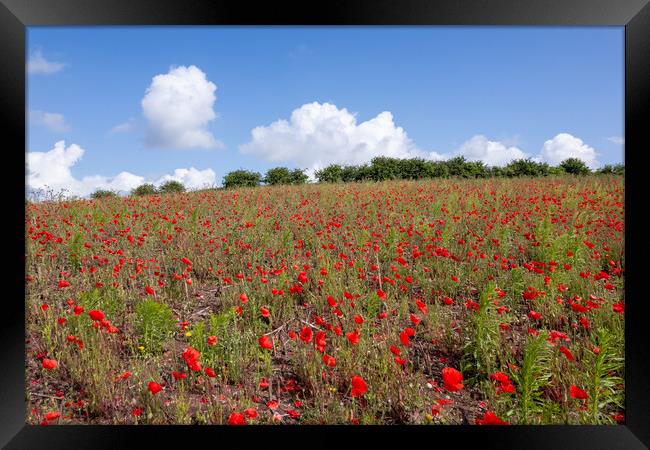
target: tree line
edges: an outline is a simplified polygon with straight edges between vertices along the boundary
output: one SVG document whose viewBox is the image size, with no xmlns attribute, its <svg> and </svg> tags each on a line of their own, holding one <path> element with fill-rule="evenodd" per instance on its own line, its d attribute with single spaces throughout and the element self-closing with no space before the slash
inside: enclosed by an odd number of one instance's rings
<svg viewBox="0 0 650 450">
<path fill-rule="evenodd" d="M 606 165 L 592 172 L 585 162 L 577 158 L 568 158 L 555 167 L 547 163 L 534 161 L 530 158 L 514 160 L 503 167 L 486 165 L 481 161 L 467 161 L 463 155 L 443 161 L 432 161 L 419 158 L 402 159 L 382 156 L 373 158 L 369 164 L 355 165 L 345 165 L 333 164 L 316 171 L 314 175 L 319 183 L 330 183 L 399 180 L 412 180 L 438 178 L 461 178 L 520 177 L 524 176 L 535 177 L 569 174 L 573 175 L 604 174 L 624 175 L 625 169 L 624 164 Z M 268 170 L 264 176 L 258 172 L 241 169 L 227 173 L 223 179 L 223 188 L 252 187 L 262 185 L 294 185 L 307 183 L 308 177 L 304 169 L 289 169 L 285 167 L 276 167 Z M 152 184 L 144 184 L 134 189 L 131 194 L 137 196 L 181 192 L 185 192 L 185 187 L 179 181 L 169 181 L 157 188 Z M 116 195 L 110 191 L 100 190 L 90 195 L 94 198 Z"/>
<path fill-rule="evenodd" d="M 398 180 L 413 180 L 431 178 L 449 178 L 453 177 L 464 178 L 513 177 L 529 176 L 534 177 L 569 174 L 577 175 L 600 174 L 613 174 L 624 175 L 624 164 L 606 165 L 594 172 L 579 158 L 569 158 L 563 161 L 557 166 L 552 166 L 546 163 L 534 161 L 530 158 L 514 160 L 507 165 L 502 167 L 485 165 L 482 161 L 468 161 L 462 156 L 442 161 L 431 161 L 420 158 L 405 159 L 386 157 L 374 157 L 369 164 L 355 165 L 346 165 L 332 164 L 315 172 L 314 176 L 319 183 L 329 183 Z M 263 183 L 269 185 L 303 184 L 309 179 L 304 170 L 296 169 L 292 171 L 284 167 L 277 167 L 267 171 L 264 177 L 258 172 L 239 169 L 226 174 L 223 181 L 224 188 L 258 186 Z"/>
</svg>

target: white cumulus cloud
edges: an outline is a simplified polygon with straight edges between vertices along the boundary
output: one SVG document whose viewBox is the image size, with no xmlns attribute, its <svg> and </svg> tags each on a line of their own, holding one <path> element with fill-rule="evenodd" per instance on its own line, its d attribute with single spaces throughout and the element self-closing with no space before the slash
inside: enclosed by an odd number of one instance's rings
<svg viewBox="0 0 650 450">
<path fill-rule="evenodd" d="M 41 50 L 35 50 L 30 56 L 27 62 L 27 69 L 28 73 L 33 74 L 51 74 L 56 73 L 62 70 L 66 65 L 65 63 L 50 61 L 45 58 L 42 54 Z"/>
<path fill-rule="evenodd" d="M 208 80 L 206 74 L 195 65 L 170 68 L 168 73 L 154 76 L 141 102 L 142 111 L 148 122 L 146 142 L 149 146 L 158 147 L 183 149 L 190 148 L 215 148 L 223 146 L 212 134 L 208 129 L 209 123 L 214 120 L 217 116 L 213 108 L 216 100 L 215 92 L 218 86 Z"/>
<path fill-rule="evenodd" d="M 159 185 L 168 180 L 176 180 L 184 184 L 186 188 L 192 189 L 215 185 L 216 175 L 212 169 L 198 170 L 193 167 L 176 169 L 173 173 L 164 175 L 155 180 L 150 180 L 144 177 L 125 171 L 121 172 L 114 176 L 95 175 L 85 176 L 79 179 L 73 176 L 71 169 L 82 157 L 85 152 L 78 144 L 72 144 L 66 147 L 65 141 L 58 141 L 51 150 L 44 152 L 28 152 L 26 160 L 26 184 L 30 190 L 51 190 L 56 193 L 65 190 L 67 194 L 86 197 L 99 188 L 122 193 L 126 193 L 138 186 L 145 183 L 151 183 Z"/>
<path fill-rule="evenodd" d="M 359 164 L 369 162 L 373 157 L 380 156 L 403 158 L 421 157 L 430 158 L 440 156 L 432 152 L 428 153 L 420 150 L 407 135 L 404 129 L 395 125 L 393 116 L 389 111 L 382 112 L 372 119 L 359 123 L 354 115 L 344 108 L 340 109 L 334 104 L 313 102 L 301 106 L 293 111 L 289 120 L 282 119 L 265 126 L 258 126 L 251 131 L 251 141 L 238 147 L 242 153 L 253 155 L 272 162 L 284 161 L 308 169 L 310 174 L 315 169 L 332 164 Z"/>
<path fill-rule="evenodd" d="M 498 141 L 492 141 L 482 135 L 475 135 L 470 139 L 463 143 L 453 156 L 463 156 L 469 161 L 483 161 L 486 165 L 493 166 L 502 166 L 506 165 L 513 160 L 526 158 L 528 155 L 516 146 L 507 146 L 503 143 Z"/>
<path fill-rule="evenodd" d="M 52 188 L 65 188 L 76 182 L 69 169 L 84 155 L 84 150 L 75 143 L 65 148 L 65 141 L 59 141 L 55 143 L 54 148 L 47 152 L 29 152 L 26 159 L 27 169 L 27 184 L 32 188 L 44 188 L 48 186 Z"/>
<path fill-rule="evenodd" d="M 577 158 L 581 160 L 592 169 L 598 167 L 599 163 L 597 159 L 597 154 L 595 149 L 585 143 L 579 138 L 567 133 L 561 133 L 544 143 L 538 159 L 552 165 L 556 165 L 569 158 Z"/>
<path fill-rule="evenodd" d="M 70 130 L 70 126 L 66 123 L 64 115 L 59 113 L 55 113 L 38 110 L 30 110 L 28 116 L 28 122 L 33 125 L 43 126 L 54 132 L 65 132 Z"/>
</svg>

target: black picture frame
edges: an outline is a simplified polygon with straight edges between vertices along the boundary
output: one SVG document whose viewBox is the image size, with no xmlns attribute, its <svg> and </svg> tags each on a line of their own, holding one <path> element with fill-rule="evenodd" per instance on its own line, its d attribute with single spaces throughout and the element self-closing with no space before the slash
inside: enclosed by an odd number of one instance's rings
<svg viewBox="0 0 650 450">
<path fill-rule="evenodd" d="M 112 0 L 0 0 L 0 40 L 4 63 L 0 75 L 1 113 L 4 135 L 12 143 L 3 150 L 9 157 L 8 167 L 20 167 L 25 158 L 18 148 L 25 148 L 25 97 L 26 27 L 45 25 L 274 25 L 487 25 L 586 26 L 613 25 L 625 27 L 625 210 L 626 308 L 625 319 L 626 407 L 624 424 L 616 426 L 520 426 L 498 427 L 456 426 L 422 427 L 312 427 L 209 427 L 165 426 L 147 427 L 125 426 L 32 426 L 25 423 L 25 380 L 24 309 L 18 299 L 24 298 L 24 241 L 14 237 L 23 233 L 24 198 L 13 190 L 23 191 L 25 180 L 20 170 L 5 170 L 5 223 L 9 228 L 5 238 L 7 273 L 3 276 L 11 290 L 4 290 L 3 323 L 0 327 L 2 360 L 0 384 L 0 444 L 9 449 L 64 448 L 134 448 L 146 445 L 152 448 L 183 445 L 197 447 L 201 441 L 224 446 L 224 436 L 243 444 L 254 438 L 264 444 L 317 446 L 346 444 L 348 439 L 374 437 L 403 445 L 439 445 L 444 441 L 456 448 L 522 448 L 531 449 L 554 448 L 629 449 L 650 447 L 650 351 L 647 342 L 648 301 L 643 295 L 643 272 L 646 268 L 644 216 L 645 194 L 643 187 L 644 153 L 650 149 L 648 134 L 643 121 L 650 111 L 650 6 L 647 0 L 377 0 L 341 0 L 325 2 L 267 2 L 256 4 L 240 0 Z"/>
</svg>

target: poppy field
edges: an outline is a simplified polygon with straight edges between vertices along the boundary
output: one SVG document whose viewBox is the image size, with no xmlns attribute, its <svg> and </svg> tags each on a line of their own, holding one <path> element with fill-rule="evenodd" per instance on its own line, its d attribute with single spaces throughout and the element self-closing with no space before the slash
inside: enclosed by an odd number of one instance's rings
<svg viewBox="0 0 650 450">
<path fill-rule="evenodd" d="M 615 174 L 534 178 L 450 179 L 276 186 L 26 204 L 26 382 L 27 422 L 33 424 L 488 424 L 614 424 L 624 420 L 624 178 Z"/>
</svg>

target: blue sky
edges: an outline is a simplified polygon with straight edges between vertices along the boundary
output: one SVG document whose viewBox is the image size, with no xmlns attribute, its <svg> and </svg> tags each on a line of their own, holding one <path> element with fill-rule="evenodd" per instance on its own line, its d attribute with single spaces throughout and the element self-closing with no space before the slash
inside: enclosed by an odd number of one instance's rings
<svg viewBox="0 0 650 450">
<path fill-rule="evenodd" d="M 401 157 L 420 156 L 439 160 L 460 154 L 492 164 L 503 164 L 510 158 L 523 155 L 554 163 L 563 156 L 582 156 L 594 167 L 623 161 L 624 111 L 624 28 L 618 27 L 187 27 L 32 27 L 28 28 L 28 181 L 32 187 L 66 187 L 82 195 L 99 186 L 124 190 L 137 182 L 176 179 L 195 185 L 205 181 L 219 185 L 224 174 L 239 167 L 261 171 L 280 165 L 312 170 L 330 163 L 358 163 L 380 154 Z M 175 171 L 194 168 L 194 173 Z"/>
</svg>

